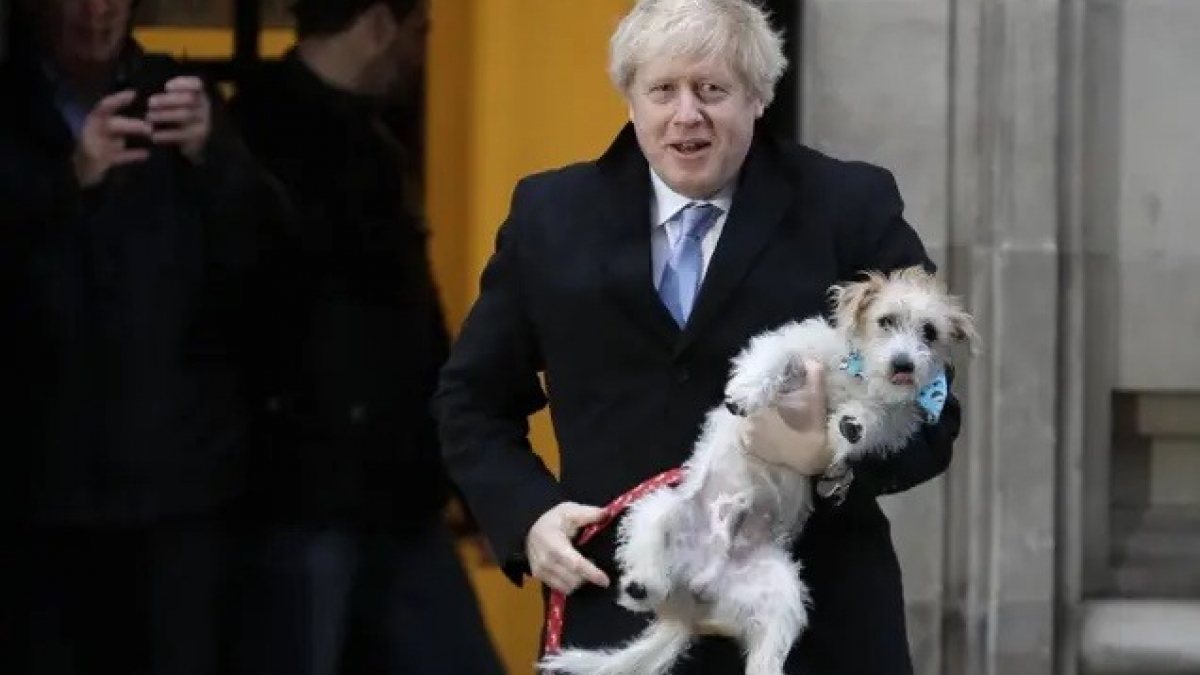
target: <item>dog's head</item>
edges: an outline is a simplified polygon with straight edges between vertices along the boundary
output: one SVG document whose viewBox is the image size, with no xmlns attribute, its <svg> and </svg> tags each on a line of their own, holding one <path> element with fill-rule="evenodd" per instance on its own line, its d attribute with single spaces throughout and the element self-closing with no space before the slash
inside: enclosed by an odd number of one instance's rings
<svg viewBox="0 0 1200 675">
<path fill-rule="evenodd" d="M 952 349 L 957 345 L 965 346 L 972 355 L 977 353 L 979 341 L 973 318 L 936 278 L 920 267 L 910 267 L 886 275 L 868 271 L 865 280 L 834 287 L 832 293 L 836 323 L 862 358 L 862 373 L 873 386 L 881 386 L 880 392 L 900 398 L 910 398 L 931 382 L 950 360 Z"/>
</svg>

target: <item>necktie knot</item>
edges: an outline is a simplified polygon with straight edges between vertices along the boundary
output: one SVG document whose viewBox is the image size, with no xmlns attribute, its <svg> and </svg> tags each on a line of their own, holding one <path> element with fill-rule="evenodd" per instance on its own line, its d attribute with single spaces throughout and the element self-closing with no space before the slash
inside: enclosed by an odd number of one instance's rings
<svg viewBox="0 0 1200 675">
<path fill-rule="evenodd" d="M 682 232 L 684 237 L 699 241 L 704 237 L 714 224 L 721 211 L 720 207 L 707 203 L 691 203 L 684 208 L 681 215 Z"/>
</svg>

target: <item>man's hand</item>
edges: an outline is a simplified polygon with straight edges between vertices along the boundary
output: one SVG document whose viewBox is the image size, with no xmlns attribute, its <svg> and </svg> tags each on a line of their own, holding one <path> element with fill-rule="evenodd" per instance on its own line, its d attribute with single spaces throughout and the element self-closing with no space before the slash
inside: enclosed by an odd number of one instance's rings
<svg viewBox="0 0 1200 675">
<path fill-rule="evenodd" d="M 186 76 L 175 78 L 167 82 L 164 91 L 149 97 L 147 120 L 154 128 L 151 138 L 155 144 L 178 145 L 184 156 L 194 163 L 199 164 L 204 160 L 203 152 L 211 131 L 211 104 L 203 83 L 199 78 Z"/>
<path fill-rule="evenodd" d="M 746 422 L 748 426 L 748 451 L 765 462 L 787 466 L 805 475 L 814 476 L 823 474 L 832 462 L 831 447 L 827 441 L 826 422 L 827 414 L 823 370 L 820 364 L 806 361 L 805 383 L 801 388 L 783 395 L 777 404 L 750 416 Z"/>
<path fill-rule="evenodd" d="M 146 121 L 120 116 L 119 111 L 132 103 L 136 95 L 134 91 L 123 91 L 104 98 L 91 110 L 84 122 L 72 159 L 77 180 L 82 187 L 92 187 L 102 182 L 110 169 L 119 166 L 143 161 L 149 157 L 148 150 L 128 147 L 127 138 L 134 136 L 151 136 L 151 127 Z"/>
<path fill-rule="evenodd" d="M 581 528 L 601 520 L 604 515 L 603 509 L 570 502 L 562 502 L 541 516 L 531 528 L 526 539 L 526 556 L 529 562 L 532 575 L 554 589 L 569 594 L 585 581 L 604 587 L 609 585 L 608 577 L 574 548 L 572 538 Z"/>
</svg>

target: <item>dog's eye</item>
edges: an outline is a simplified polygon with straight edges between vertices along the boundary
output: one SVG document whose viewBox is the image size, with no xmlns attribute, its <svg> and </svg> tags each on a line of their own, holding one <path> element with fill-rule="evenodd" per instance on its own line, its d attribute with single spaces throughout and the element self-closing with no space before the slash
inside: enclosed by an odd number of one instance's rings
<svg viewBox="0 0 1200 675">
<path fill-rule="evenodd" d="M 933 324 L 925 323 L 922 328 L 924 340 L 930 343 L 937 341 L 939 333 L 937 329 Z"/>
<path fill-rule="evenodd" d="M 897 327 L 898 323 L 898 317 L 893 314 L 889 314 L 880 317 L 878 320 L 878 325 L 884 329 L 893 329 Z"/>
</svg>

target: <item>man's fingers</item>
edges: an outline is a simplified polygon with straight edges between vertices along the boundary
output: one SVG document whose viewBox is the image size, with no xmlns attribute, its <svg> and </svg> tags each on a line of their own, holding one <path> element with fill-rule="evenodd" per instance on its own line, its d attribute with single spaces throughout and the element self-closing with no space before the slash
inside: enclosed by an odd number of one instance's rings
<svg viewBox="0 0 1200 675">
<path fill-rule="evenodd" d="M 558 570 L 561 575 L 573 580 L 581 578 L 601 587 L 606 587 L 610 584 L 607 575 L 573 547 L 568 539 L 564 536 L 562 540 L 554 543 L 547 552 L 545 568 Z"/>
<path fill-rule="evenodd" d="M 566 523 L 576 530 L 584 526 L 592 524 L 601 521 L 605 516 L 605 511 L 601 508 L 579 504 L 571 504 L 569 508 L 565 510 L 563 516 Z"/>
<path fill-rule="evenodd" d="M 610 584 L 607 575 L 574 549 L 570 549 L 568 552 L 564 552 L 563 564 L 567 567 L 572 575 L 580 577 L 598 586 L 606 587 Z"/>
<path fill-rule="evenodd" d="M 546 570 L 540 578 L 548 586 L 557 591 L 567 594 L 574 592 L 579 586 L 579 579 L 568 577 L 565 573 L 555 570 Z"/>
<path fill-rule="evenodd" d="M 93 108 L 93 114 L 108 116 L 114 115 L 116 112 L 132 103 L 136 96 L 136 91 L 132 90 L 124 90 L 101 99 Z"/>
<path fill-rule="evenodd" d="M 180 144 L 193 139 L 195 133 L 189 129 L 170 129 L 172 130 L 155 131 L 151 136 L 151 140 L 157 144 Z"/>
<path fill-rule="evenodd" d="M 805 363 L 806 373 L 808 377 L 807 385 L 812 391 L 823 394 L 825 384 L 824 380 L 825 376 L 824 368 L 822 364 L 816 361 L 806 359 Z"/>
<path fill-rule="evenodd" d="M 183 109 L 191 110 L 200 107 L 199 92 L 183 91 L 177 91 L 175 92 L 160 93 L 151 96 L 148 102 L 148 109 L 152 111 Z"/>
<path fill-rule="evenodd" d="M 164 108 L 151 110 L 146 117 L 147 122 L 155 126 L 167 124 L 174 125 L 180 125 L 196 121 L 200 118 L 198 111 L 189 107 L 175 107 L 173 108 Z"/>
<path fill-rule="evenodd" d="M 148 150 L 143 149 L 125 149 L 116 154 L 112 160 L 112 166 L 118 166 L 145 161 L 149 156 Z"/>
<path fill-rule="evenodd" d="M 202 92 L 204 89 L 203 81 L 199 78 L 194 76 L 180 76 L 171 79 L 166 83 L 164 88 L 168 92 Z"/>
<path fill-rule="evenodd" d="M 104 128 L 108 135 L 128 136 L 132 135 L 149 136 L 153 130 L 150 124 L 143 120 L 120 116 L 112 116 L 107 119 L 104 125 Z"/>
</svg>

